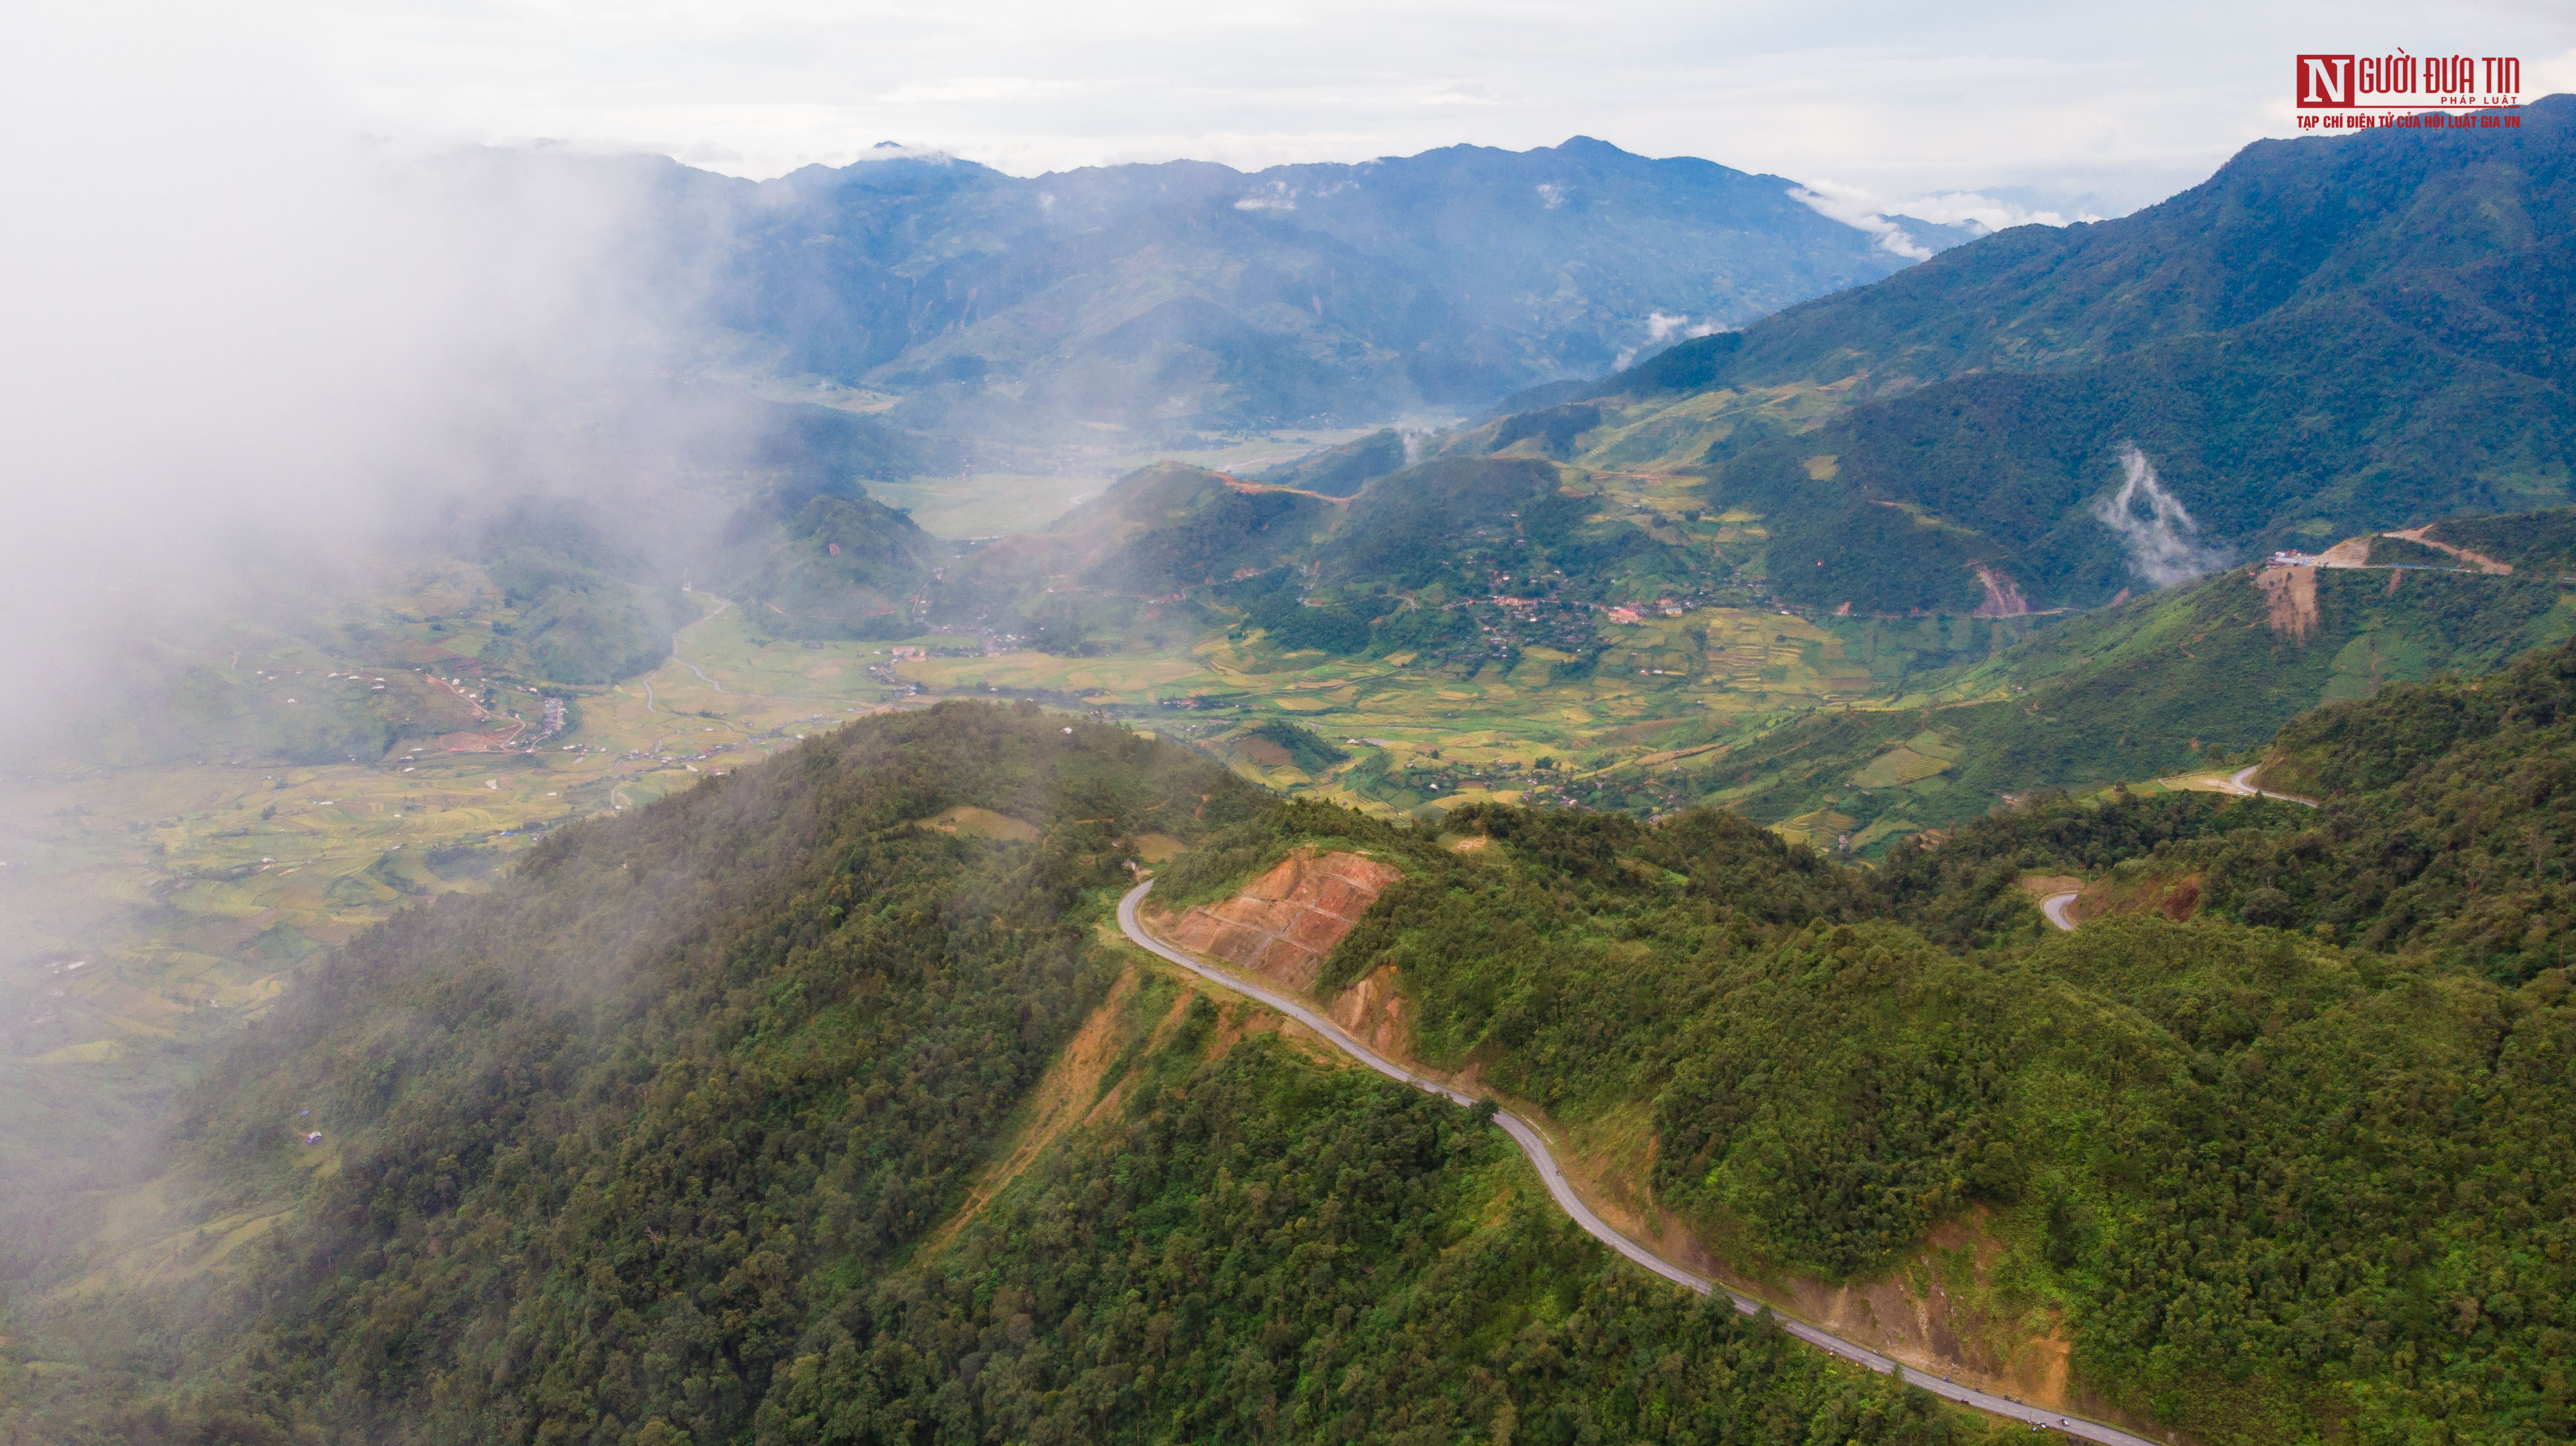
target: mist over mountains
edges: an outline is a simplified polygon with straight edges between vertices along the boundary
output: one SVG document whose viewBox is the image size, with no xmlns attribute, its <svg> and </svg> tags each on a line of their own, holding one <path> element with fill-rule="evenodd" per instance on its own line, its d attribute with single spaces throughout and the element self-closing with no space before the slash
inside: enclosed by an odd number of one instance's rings
<svg viewBox="0 0 2576 1446">
<path fill-rule="evenodd" d="M 1019 179 L 966 160 L 901 151 L 834 170 L 816 166 L 758 185 L 673 168 L 664 185 L 676 202 L 723 209 L 732 230 L 712 295 L 712 318 L 749 338 L 765 366 L 900 396 L 888 420 L 925 431 L 1040 436 L 1081 423 L 1167 431 L 1388 417 L 1413 407 L 1473 410 L 1532 382 L 1602 372 L 1655 344 L 1752 320 L 1796 301 L 1881 278 L 1975 230 L 1908 221 L 1891 238 L 1831 219 L 1794 198 L 1795 183 L 1689 158 L 1652 160 L 1579 136 L 1557 147 L 1516 153 L 1471 145 L 1362 163 L 1283 166 L 1248 174 L 1203 161 L 1111 166 Z"/>
</svg>

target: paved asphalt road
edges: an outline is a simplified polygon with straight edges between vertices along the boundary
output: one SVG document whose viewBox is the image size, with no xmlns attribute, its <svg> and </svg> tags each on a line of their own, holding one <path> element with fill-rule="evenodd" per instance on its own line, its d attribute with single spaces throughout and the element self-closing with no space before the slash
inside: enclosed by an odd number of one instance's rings
<svg viewBox="0 0 2576 1446">
<path fill-rule="evenodd" d="M 2255 785 L 2252 780 L 2260 764 L 2243 768 L 2219 781 L 2221 790 L 2241 796 L 2261 797 L 2290 802 L 2313 808 L 2319 806 L 2316 800 L 2263 789 Z M 2060 893 L 2040 900 L 2042 911 L 2051 924 L 2063 931 L 2073 931 L 2077 924 L 2066 913 L 2078 896 L 2074 893 Z"/>
<path fill-rule="evenodd" d="M 1372 1051 L 1326 1017 L 1283 992 L 1203 962 L 1146 933 L 1138 921 L 1138 906 L 1152 885 L 1149 879 L 1124 895 L 1117 908 L 1120 928 L 1133 943 L 1210 981 L 1286 1014 L 1376 1072 L 1472 1107 L 1478 1099 L 1413 1073 Z M 1713 1283 L 1663 1259 L 1610 1226 L 1572 1191 L 1542 1135 L 1525 1120 L 1499 1109 L 1493 1119 L 1521 1148 L 1540 1175 L 1555 1202 L 1589 1234 L 1643 1268 L 1703 1295 L 1711 1292 Z M 2156 1442 L 2104 1425 L 2064 1415 L 1910 1370 L 1903 1378 L 1937 1395 L 2007 1418 L 2045 1427 L 2067 1437 L 2114 1446 L 2157 1446 Z M 1819 1348 L 1883 1374 L 1898 1370 L 1896 1361 L 1800 1321 L 1777 1317 L 1786 1332 Z M 1761 1302 L 1727 1291 L 1737 1311 L 1750 1316 L 1761 1309 Z"/>
<path fill-rule="evenodd" d="M 2256 796 L 2291 802 L 2313 808 L 2319 807 L 2317 800 L 2263 789 L 2253 783 L 2253 776 L 2262 765 L 2257 764 L 2240 769 L 2226 779 L 2222 786 L 2229 792 L 2244 796 Z"/>
</svg>

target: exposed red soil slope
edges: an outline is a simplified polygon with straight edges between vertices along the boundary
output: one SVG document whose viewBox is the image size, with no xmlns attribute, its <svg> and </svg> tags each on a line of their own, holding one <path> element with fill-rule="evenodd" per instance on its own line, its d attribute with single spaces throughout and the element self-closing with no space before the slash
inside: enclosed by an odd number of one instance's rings
<svg viewBox="0 0 2576 1446">
<path fill-rule="evenodd" d="M 1185 950 L 1241 967 L 1303 992 L 1312 989 L 1325 957 L 1385 888 L 1402 876 L 1399 869 L 1346 851 L 1323 854 L 1300 852 L 1249 883 L 1233 897 L 1215 905 L 1191 907 L 1178 918 L 1156 922 L 1156 930 Z"/>
</svg>

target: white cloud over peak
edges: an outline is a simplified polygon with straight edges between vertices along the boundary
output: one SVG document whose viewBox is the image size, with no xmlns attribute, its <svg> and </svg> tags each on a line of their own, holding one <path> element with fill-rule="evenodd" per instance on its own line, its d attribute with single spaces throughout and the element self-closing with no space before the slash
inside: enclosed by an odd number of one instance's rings
<svg viewBox="0 0 2576 1446">
<path fill-rule="evenodd" d="M 1933 252 L 1904 229 L 1901 218 L 1943 226 L 1966 225 L 1983 234 L 2028 224 L 2055 226 L 2105 219 L 2088 205 L 2070 203 L 2060 207 L 2028 207 L 2010 198 L 1971 191 L 1948 191 L 1906 198 L 1890 198 L 1864 187 L 1817 179 L 1791 188 L 1790 195 L 1824 215 L 1878 236 L 1881 248 L 1920 260 Z"/>
<path fill-rule="evenodd" d="M 1880 208 L 1839 189 L 1827 189 L 1828 183 L 1819 183 L 1819 187 L 1793 186 L 1787 191 L 1790 196 L 1829 218 L 1876 236 L 1878 248 L 1912 259 L 1926 259 L 1935 253 L 1887 218 Z"/>
<path fill-rule="evenodd" d="M 1687 339 L 1710 335 L 1723 329 L 1718 322 L 1705 321 L 1694 324 L 1687 314 L 1669 315 L 1657 311 L 1650 313 L 1647 319 L 1648 345 L 1657 344 L 1676 337 Z"/>
</svg>

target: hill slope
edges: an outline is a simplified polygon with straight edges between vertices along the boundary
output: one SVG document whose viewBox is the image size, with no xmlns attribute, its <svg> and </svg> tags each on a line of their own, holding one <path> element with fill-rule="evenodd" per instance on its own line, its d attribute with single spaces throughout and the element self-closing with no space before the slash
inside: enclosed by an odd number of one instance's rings
<svg viewBox="0 0 2576 1446">
<path fill-rule="evenodd" d="M 2010 796 L 2147 779 L 2208 766 L 2209 760 L 2258 748 L 2297 714 L 2447 671 L 2484 672 L 2576 631 L 2576 611 L 2555 577 L 2306 567 L 2233 570 L 2057 624 L 1984 660 L 1905 678 L 1899 707 L 1798 718 L 1758 737 L 1700 753 L 1682 764 L 1694 795 L 1771 823 L 1805 816 L 1827 838 L 1848 833 L 1859 848 L 1919 828 L 1963 824 Z M 1592 784 L 1611 802 L 1637 775 L 1615 773 Z"/>
<path fill-rule="evenodd" d="M 1373 479 L 1395 472 L 1415 460 L 1404 437 L 1392 428 L 1385 428 L 1353 441 L 1325 449 L 1261 473 L 1262 481 L 1338 497 L 1351 496 Z"/>
<path fill-rule="evenodd" d="M 1136 471 L 1038 533 L 1006 538 L 973 551 L 936 593 L 942 615 L 958 626 L 988 627 L 1058 653 L 1101 648 L 1094 636 L 1132 639 L 1142 629 L 1166 644 L 1212 626 L 1262 630 L 1279 649 L 1344 655 L 1480 645 L 1491 627 L 1492 595 L 1506 587 L 1548 597 L 1579 620 L 1578 653 L 1598 641 L 1589 608 L 1689 589 L 1705 581 L 1707 563 L 1609 508 L 1603 496 L 1547 462 L 1451 456 L 1375 476 L 1347 500 L 1169 462 Z"/>
<path fill-rule="evenodd" d="M 2323 807 L 2298 817 L 2299 830 L 2169 844 L 2146 862 L 2156 876 L 2199 878 L 2205 906 L 2247 919 L 2463 966 L 2512 984 L 2567 968 L 2576 913 L 2561 842 L 2576 824 L 2566 783 L 2576 752 L 2576 653 L 2563 644 L 2528 656 L 2495 677 L 2397 686 L 2368 702 L 2323 708 L 2283 727 L 2261 771 L 2263 785 L 2314 795 Z"/>
<path fill-rule="evenodd" d="M 2176 795 L 2151 802 L 2167 820 L 2078 820 L 2008 840 L 1971 832 L 1956 870 L 1945 849 L 1911 853 L 1878 877 L 1842 870 L 1724 814 L 1687 813 L 1650 828 L 1625 818 L 1465 807 L 1446 823 L 1483 845 L 1467 854 L 1421 855 L 1326 961 L 1316 992 L 1342 1017 L 1362 1017 L 1382 1047 L 1542 1107 L 1604 1195 L 1757 1284 L 1870 1330 L 1920 1369 L 1967 1372 L 2037 1399 L 2120 1407 L 2158 1428 L 2260 1443 L 2402 1434 L 2439 1418 L 2475 1440 L 2562 1429 L 2553 1355 L 2565 1289 L 2556 1243 L 2566 1227 L 2566 1102 L 2551 1065 L 2576 1028 L 2561 980 L 2515 990 L 2423 960 L 2352 954 L 2225 920 L 2110 919 L 2063 936 L 2043 926 L 2013 881 L 2091 844 L 2088 868 L 2144 857 L 2160 833 L 2290 842 L 2304 809 Z M 1210 844 L 1210 873 L 1260 869 L 1299 843 L 1371 837 L 1372 824 L 1312 808 L 1253 821 Z M 1981 908 L 1986 949 L 1942 950 L 1922 938 Z M 2475 1181 L 2469 1190 L 2392 1187 L 2397 1178 Z M 1216 883 L 1176 864 L 1174 888 Z"/>
<path fill-rule="evenodd" d="M 1354 165 L 1300 165 L 1246 174 L 1201 161 L 1107 167 L 1017 179 L 965 161 L 900 155 L 751 186 L 673 175 L 674 199 L 718 190 L 735 224 L 720 322 L 777 344 L 781 370 L 822 375 L 905 395 L 899 418 L 946 433 L 1041 434 L 1072 419 L 1166 430 L 1389 415 L 1406 405 L 1476 406 L 1537 380 L 1598 370 L 1684 320 L 1728 325 L 1898 270 L 1908 258 L 1794 200 L 1791 182 L 1688 159 L 1649 160 L 1579 137 L 1561 146 L 1519 153 L 1465 146 Z M 1915 224 L 1909 233 L 1931 248 L 1964 239 L 1960 232 Z"/>
<path fill-rule="evenodd" d="M 952 706 L 862 724 L 620 821 L 557 836 L 494 893 L 405 912 L 319 968 L 191 1094 L 177 1128 L 184 1168 L 115 1214 L 162 1213 L 163 1238 L 124 1255 L 76 1250 L 90 1203 L 11 1236 L 13 1346 L 0 1418 L 41 1438 L 810 1440 L 903 1438 L 926 1418 L 958 1431 L 1152 1440 L 1551 1431 L 1680 1441 L 1777 1428 L 1797 1440 L 1956 1441 L 1979 1429 L 1635 1277 L 1548 1215 L 1500 1138 L 1435 1100 L 1311 1060 L 1257 1019 L 1103 952 L 1095 930 L 1147 830 L 1195 846 L 1165 872 L 1176 899 L 1223 894 L 1302 847 L 1363 851 L 1402 875 L 1322 962 L 1321 990 L 1351 989 L 1381 1042 L 1544 1107 L 1597 1178 L 1783 1298 L 1869 1300 L 1891 1347 L 2046 1398 L 2254 1444 L 2446 1428 L 2479 1440 L 2559 1431 L 2570 1107 L 2555 1064 L 2576 1041 L 2562 970 L 2511 988 L 2415 953 L 2353 953 L 2229 918 L 2100 920 L 2067 937 L 2045 930 L 2013 884 L 2025 867 L 2161 867 L 2194 846 L 2274 869 L 2326 846 L 2290 806 L 2181 797 L 2002 816 L 1866 875 L 1717 812 L 1664 822 L 1470 805 L 1444 821 L 1485 845 L 1469 854 L 1333 807 L 1273 804 L 1190 753 L 1034 711 Z M 2487 690 L 2397 690 L 2282 735 L 2282 762 L 2355 799 L 2396 781 L 2420 812 L 2492 816 L 2494 777 L 2547 774 L 2570 682 L 2564 648 Z M 2492 934 L 2480 895 L 2433 888 L 2402 901 L 2415 918 Z M 2278 909 L 2238 880 L 2211 914 Z"/>
<path fill-rule="evenodd" d="M 1092 934 L 1143 829 L 1195 842 L 1255 811 L 1254 793 L 1188 752 L 1022 710 L 959 705 L 860 725 L 616 823 L 567 832 L 491 894 L 404 913 L 319 969 L 191 1095 L 178 1129 L 186 1166 L 158 1189 L 169 1239 L 84 1277 L 95 1256 L 13 1234 L 11 1286 L 75 1282 L 44 1298 L 14 1288 L 0 1422 L 38 1439 L 283 1442 L 302 1440 L 894 1441 L 941 1434 L 1161 1441 L 1304 1439 L 1323 1427 L 1376 1440 L 1493 1429 L 1711 1440 L 1756 1423 L 1868 1442 L 1963 1439 L 1963 1423 L 1900 1384 L 1866 1376 L 1625 1270 L 1551 1214 L 1505 1140 L 1466 1112 L 1364 1073 L 1320 1066 L 1244 1010 L 1111 956 Z"/>
<path fill-rule="evenodd" d="M 1969 611 L 1992 601 L 1979 568 L 2008 581 L 2028 607 L 2088 606 L 2256 551 L 2566 499 L 2576 447 L 2576 375 L 2568 299 L 2576 274 L 2576 99 L 2557 95 L 2526 109 L 2522 129 L 2451 138 L 2382 130 L 2343 139 L 2256 142 L 2203 185 L 2120 221 L 1989 235 L 1880 283 L 1801 305 L 1733 334 L 1686 342 L 1548 411 L 1551 454 L 1595 466 L 1706 466 L 1710 502 L 1765 517 L 1769 582 L 1785 599 L 1832 609 Z M 1503 434 L 1459 445 L 1506 447 Z"/>
</svg>

